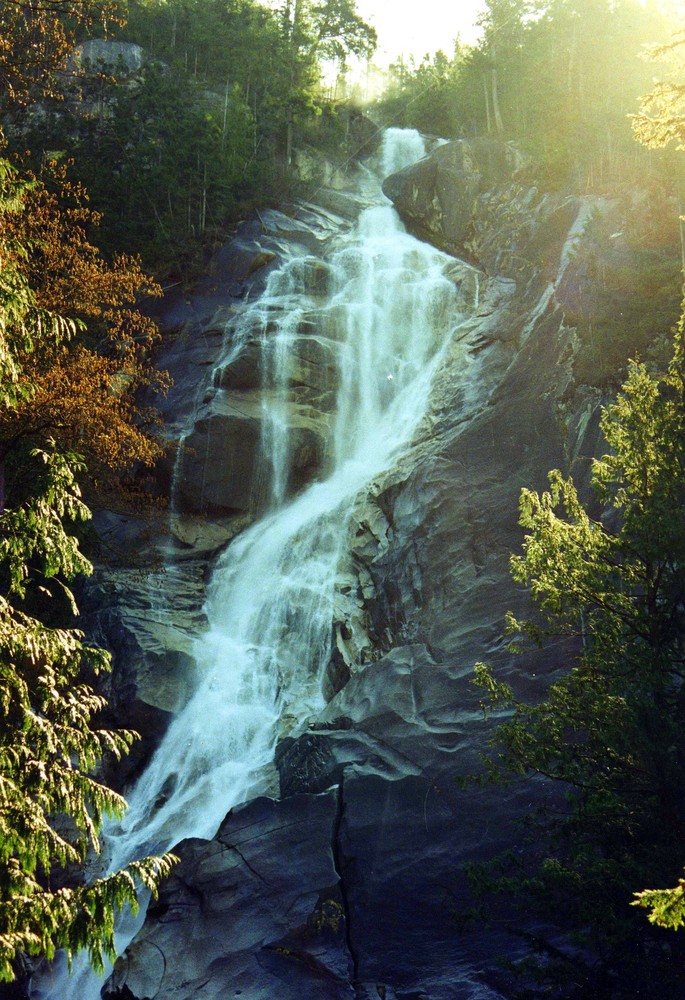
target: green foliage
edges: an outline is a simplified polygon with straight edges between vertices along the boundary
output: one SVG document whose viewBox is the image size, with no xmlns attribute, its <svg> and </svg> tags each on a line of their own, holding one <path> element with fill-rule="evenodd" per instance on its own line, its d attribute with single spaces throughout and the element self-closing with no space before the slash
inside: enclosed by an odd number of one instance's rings
<svg viewBox="0 0 685 1000">
<path fill-rule="evenodd" d="M 461 73 L 466 55 L 460 46 L 456 44 L 453 58 L 448 58 L 443 51 L 438 51 L 432 59 L 426 55 L 417 67 L 412 59 L 407 66 L 404 62 L 395 63 L 390 66 L 384 94 L 375 109 L 385 123 L 392 126 L 417 128 L 426 133 L 442 137 L 454 137 L 464 132 L 464 97 L 461 87 Z"/>
<path fill-rule="evenodd" d="M 253 114 L 233 87 L 227 86 L 220 95 L 208 92 L 187 76 L 170 74 L 155 62 L 143 69 L 132 86 L 122 86 L 112 79 L 95 77 L 82 81 L 78 97 L 96 111 L 65 118 L 63 107 L 57 103 L 38 121 L 27 120 L 22 138 L 33 150 L 37 168 L 47 152 L 63 149 L 74 161 L 71 173 L 86 185 L 92 201 L 103 214 L 97 240 L 109 254 L 137 252 L 159 273 L 178 273 L 192 256 L 198 244 L 230 219 L 241 199 L 249 195 L 265 175 L 264 161 L 256 153 L 258 141 Z"/>
<path fill-rule="evenodd" d="M 290 25 L 290 38 L 297 50 L 297 58 L 310 62 L 314 57 L 343 61 L 347 55 L 370 56 L 375 49 L 377 41 L 375 30 L 363 21 L 357 12 L 355 0 L 295 0 L 294 4 L 287 1 L 283 6 L 284 22 Z"/>
<path fill-rule="evenodd" d="M 140 44 L 171 67 L 175 75 L 189 75 L 222 95 L 228 91 L 250 108 L 257 131 L 258 156 L 267 162 L 277 154 L 283 154 L 284 132 L 292 113 L 305 128 L 320 113 L 322 103 L 319 92 L 320 60 L 334 60 L 342 64 L 348 55 L 371 55 L 376 43 L 375 31 L 360 18 L 353 0 L 286 0 L 269 8 L 252 0 L 173 0 L 163 3 L 146 3 L 136 0 L 131 3 L 125 37 Z"/>
<path fill-rule="evenodd" d="M 10 591 L 22 599 L 26 598 L 29 579 L 29 567 L 36 568 L 45 579 L 61 576 L 68 580 L 91 571 L 90 564 L 79 550 L 77 539 L 69 535 L 63 526 L 65 521 L 74 523 L 89 519 L 89 512 L 81 500 L 75 474 L 84 467 L 77 456 L 33 449 L 30 456 L 42 462 L 45 468 L 44 474 L 36 476 L 34 471 L 33 487 L 35 492 L 17 509 L 5 509 L 1 516 L 0 561 L 8 577 Z M 68 591 L 71 605 L 75 609 L 74 597 Z"/>
<path fill-rule="evenodd" d="M 628 902 L 636 886 L 672 879 L 674 855 L 685 831 L 685 804 L 681 791 L 685 752 L 685 490 L 685 379 L 682 324 L 668 373 L 658 377 L 634 362 L 616 403 L 606 408 L 600 425 L 610 450 L 593 464 L 593 483 L 603 513 L 593 518 L 572 482 L 557 471 L 550 473 L 550 489 L 540 494 L 524 489 L 520 503 L 520 522 L 526 532 L 522 555 L 512 556 L 512 576 L 527 588 L 539 610 L 535 618 L 521 621 L 509 616 L 506 629 L 510 637 L 540 642 L 565 640 L 571 665 L 536 705 L 521 702 L 481 664 L 474 680 L 483 691 L 486 706 L 507 707 L 511 716 L 496 728 L 489 767 L 497 773 L 544 776 L 565 788 L 565 808 L 540 816 L 536 845 L 537 859 L 535 905 L 549 917 L 564 914 L 570 926 L 585 934 L 608 965 L 622 964 L 622 996 L 640 995 L 646 972 L 633 958 L 645 946 L 646 924 L 635 919 Z M 652 923 L 673 922 L 679 912 L 680 887 L 669 895 L 640 894 L 640 905 L 656 905 Z M 678 973 L 657 959 L 648 968 L 654 983 L 678 981 Z"/>
<path fill-rule="evenodd" d="M 317 91 L 321 73 L 320 59 L 334 59 L 343 67 L 346 54 L 370 55 L 376 47 L 376 32 L 358 16 L 354 0 L 285 0 L 281 9 L 282 34 L 284 46 L 286 84 L 282 138 L 282 154 L 286 173 L 292 165 L 294 145 L 304 123 L 319 112 L 320 104 Z"/>
<path fill-rule="evenodd" d="M 142 45 L 147 51 L 170 67 L 176 75 L 187 74 L 217 89 L 223 88 L 227 80 L 238 86 L 244 98 L 253 106 L 255 97 L 261 111 L 263 96 L 277 86 L 277 80 L 273 76 L 278 63 L 282 58 L 282 23 L 277 13 L 252 0 L 170 0 L 162 2 L 146 2 L 142 0 L 130 0 L 128 7 L 128 21 L 123 33 L 124 38 Z"/>
<path fill-rule="evenodd" d="M 656 81 L 652 89 L 642 97 L 640 112 L 631 116 L 635 135 L 639 142 L 653 149 L 662 148 L 674 142 L 678 150 L 685 150 L 685 84 L 683 83 L 682 52 L 685 47 L 685 30 L 681 29 L 675 33 L 668 43 L 651 47 L 652 58 L 665 62 L 673 75 L 672 79 Z"/>
<path fill-rule="evenodd" d="M 512 55 L 522 70 L 517 80 L 514 65 L 503 85 L 513 109 L 503 111 L 504 122 L 546 166 L 546 183 L 562 187 L 572 184 L 579 190 L 606 190 L 622 178 L 630 177 L 641 158 L 631 139 L 627 116 L 651 78 L 648 65 L 638 57 L 646 40 L 668 36 L 670 25 L 652 8 L 626 0 L 616 4 L 600 0 L 584 0 L 574 3 L 553 1 L 525 23 L 518 53 Z"/>
<path fill-rule="evenodd" d="M 106 253 L 139 253 L 147 267 L 163 278 L 189 277 L 205 251 L 240 214 L 244 206 L 286 194 L 293 180 L 289 170 L 293 144 L 333 142 L 336 115 L 321 95 L 321 59 L 335 59 L 342 65 L 348 53 L 368 54 L 375 44 L 375 33 L 357 14 L 353 0 L 302 0 L 270 9 L 254 0 L 170 0 L 166 2 L 131 1 L 128 6 L 129 22 L 120 37 L 145 47 L 144 67 L 133 75 L 122 67 L 91 66 L 64 83 L 64 94 L 42 103 L 39 114 L 17 114 L 8 133 L 13 150 L 31 149 L 34 171 L 56 154 L 73 161 L 72 174 L 84 183 L 96 210 L 104 214 L 97 241 Z"/>
<path fill-rule="evenodd" d="M 0 981 L 13 980 L 21 952 L 53 958 L 56 948 L 64 948 L 70 960 L 74 952 L 86 947 L 93 964 L 100 969 L 104 955 L 114 955 L 113 924 L 115 911 L 126 903 L 135 908 L 138 888 L 142 885 L 153 891 L 174 862 L 172 855 L 138 861 L 119 872 L 85 885 L 68 885 L 67 868 L 99 850 L 99 833 L 104 817 L 122 815 L 125 800 L 96 779 L 95 772 L 103 754 L 119 757 L 129 749 L 135 733 L 97 728 L 94 723 L 105 702 L 82 677 L 84 667 L 97 673 L 109 667 L 107 652 L 84 645 L 83 634 L 71 625 L 77 607 L 68 585 L 77 575 L 91 572 L 92 567 L 80 551 L 73 528 L 91 516 L 81 499 L 76 476 L 83 468 L 80 459 L 50 442 L 48 448 L 34 449 L 27 457 L 34 467 L 30 491 L 0 504 L 0 867 Z M 52 348 L 75 331 L 73 323 L 35 307 L 35 297 L 21 264 L 28 258 L 28 248 L 0 243 L 5 265 L 0 291 L 0 406 L 10 410 L 33 393 L 22 368 L 36 353 Z M 22 179 L 4 163 L 0 163 L 1 215 L 21 210 Z M 53 594 L 67 596 L 67 614 L 52 601 Z M 0 461 L 12 442 L 0 442 Z M 63 620 L 47 625 L 49 616 Z"/>
<path fill-rule="evenodd" d="M 674 141 L 678 150 L 684 149 L 685 135 L 684 91 L 682 81 L 682 66 L 676 68 L 677 79 L 659 82 L 642 101 L 640 114 L 633 116 L 633 126 L 637 140 L 651 148 L 661 148 Z M 685 924 L 685 881 L 681 878 L 674 888 L 645 890 L 635 893 L 634 905 L 649 910 L 648 919 L 652 924 L 676 930 Z M 671 42 L 652 51 L 653 57 L 666 59 L 680 56 L 685 42 L 685 33 L 681 30 L 675 34 Z"/>
<path fill-rule="evenodd" d="M 145 3 L 136 0 L 129 5 L 129 18 L 124 37 L 143 46 L 148 54 L 169 66 L 176 88 L 193 81 L 197 88 L 214 93 L 221 106 L 222 150 L 232 145 L 233 126 L 231 122 L 233 107 L 249 108 L 253 133 L 252 151 L 243 160 L 249 167 L 243 182 L 252 195 L 274 173 L 274 159 L 279 138 L 285 124 L 286 106 L 290 84 L 290 67 L 287 34 L 282 17 L 277 10 L 268 9 L 253 0 L 173 0 L 162 3 Z M 223 127 L 224 100 L 229 95 L 229 122 Z M 169 118 L 161 115 L 161 127 L 169 131 Z M 232 183 L 229 175 L 225 185 Z"/>
<path fill-rule="evenodd" d="M 649 910 L 648 920 L 653 924 L 676 930 L 685 924 L 685 880 L 679 879 L 678 885 L 673 888 L 657 890 L 644 890 L 635 894 L 636 898 L 632 905 L 640 906 Z"/>
<path fill-rule="evenodd" d="M 397 64 L 391 68 L 385 94 L 376 109 L 386 124 L 413 127 L 451 139 L 488 133 L 516 141 L 534 156 L 537 165 L 535 183 L 549 190 L 610 191 L 650 174 L 661 162 L 644 154 L 632 140 L 629 118 L 640 96 L 651 84 L 652 68 L 640 55 L 647 40 L 670 39 L 672 24 L 654 5 L 625 0 L 616 3 L 605 0 L 488 0 L 481 18 L 482 39 L 471 49 L 458 44 L 449 59 L 441 53 L 416 65 Z M 670 160 L 663 171 L 666 176 L 673 165 Z"/>
<path fill-rule="evenodd" d="M 93 964 L 100 969 L 103 955 L 114 956 L 113 927 L 114 912 L 126 903 L 136 908 L 136 894 L 141 884 L 152 890 L 173 865 L 173 857 L 147 858 L 113 875 L 86 886 L 52 888 L 52 880 L 60 881 L 59 871 L 99 850 L 98 832 L 105 816 L 120 816 L 126 807 L 123 799 L 92 776 L 104 753 L 119 757 L 129 749 L 135 733 L 92 728 L 92 719 L 104 708 L 105 700 L 79 679 L 84 662 L 97 671 L 108 668 L 109 658 L 104 651 L 84 646 L 82 633 L 72 628 L 49 627 L 20 609 L 15 599 L 26 599 L 28 587 L 39 586 L 44 596 L 50 593 L 42 583 L 92 570 L 64 523 L 90 517 L 80 498 L 72 467 L 78 467 L 72 456 L 41 453 L 46 470 L 42 487 L 19 509 L 5 510 L 0 519 L 0 567 L 9 580 L 8 597 L 0 597 L 0 734 L 0 981 L 14 978 L 14 962 L 21 951 L 53 958 L 56 947 L 64 948 L 69 955 L 86 946 Z"/>
</svg>

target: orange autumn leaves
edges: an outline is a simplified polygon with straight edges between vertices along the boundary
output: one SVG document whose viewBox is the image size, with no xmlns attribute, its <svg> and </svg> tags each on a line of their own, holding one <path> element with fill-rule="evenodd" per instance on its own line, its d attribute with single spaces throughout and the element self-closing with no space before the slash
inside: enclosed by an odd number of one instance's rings
<svg viewBox="0 0 685 1000">
<path fill-rule="evenodd" d="M 123 24 L 123 5 L 115 0 L 33 0 L 29 3 L 18 0 L 4 0 L 0 5 L 0 92 L 5 100 L 20 106 L 45 96 L 59 96 L 59 72 L 65 68 L 69 56 L 73 50 L 76 32 L 94 29 L 106 32 L 108 27 Z"/>
<path fill-rule="evenodd" d="M 5 235 L 31 249 L 27 263 L 30 282 L 36 294 L 39 306 L 61 314 L 93 319 L 100 318 L 109 310 L 128 305 L 142 294 L 157 295 L 161 290 L 142 270 L 138 258 L 122 255 L 118 256 L 111 265 L 104 261 L 98 248 L 89 241 L 89 236 L 100 222 L 100 214 L 89 208 L 87 193 L 81 184 L 68 179 L 66 166 L 53 162 L 46 164 L 43 183 L 34 177 L 30 179 L 33 186 L 24 194 L 24 210 L 5 219 Z M 154 327 L 141 319 L 149 335 L 155 333 Z"/>
<path fill-rule="evenodd" d="M 60 446 L 83 454 L 95 476 L 106 469 L 119 472 L 132 470 L 139 462 L 150 466 L 162 452 L 162 445 L 153 433 L 157 417 L 152 409 L 138 405 L 137 396 L 142 388 L 165 392 L 169 381 L 165 373 L 157 372 L 150 361 L 150 349 L 158 335 L 154 323 L 134 307 L 139 297 L 160 295 L 160 288 L 142 271 L 138 259 L 121 255 L 109 264 L 90 241 L 89 232 L 98 224 L 99 216 L 88 208 L 85 190 L 67 180 L 65 168 L 52 164 L 48 172 L 49 188 L 35 177 L 24 190 L 22 211 L 0 213 L 0 246 L 26 276 L 38 308 L 77 320 L 81 331 L 70 341 L 37 343 L 21 360 L 21 379 L 27 391 L 18 405 L 0 411 L 0 452 L 8 456 L 19 444 L 54 438 Z"/>
<path fill-rule="evenodd" d="M 129 470 L 137 463 L 150 464 L 162 453 L 159 441 L 149 433 L 156 423 L 154 410 L 141 410 L 135 403 L 132 388 L 141 385 L 141 367 L 134 362 L 102 357 L 83 347 L 78 346 L 71 351 L 58 355 L 47 366 L 31 366 L 26 373 L 33 386 L 32 398 L 8 417 L 3 413 L 0 417 L 0 434 L 6 440 L 20 437 L 49 435 L 56 438 L 68 449 L 86 455 L 91 465 L 103 465 L 115 471 Z"/>
</svg>

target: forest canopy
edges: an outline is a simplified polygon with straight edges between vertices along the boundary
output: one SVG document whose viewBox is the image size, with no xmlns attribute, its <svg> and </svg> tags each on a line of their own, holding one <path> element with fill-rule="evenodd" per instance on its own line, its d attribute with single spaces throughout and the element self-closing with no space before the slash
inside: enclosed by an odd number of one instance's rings
<svg viewBox="0 0 685 1000">
<path fill-rule="evenodd" d="M 37 173 L 50 155 L 73 161 L 71 175 L 85 184 L 102 219 L 99 242 L 106 252 L 139 253 L 148 267 L 164 279 L 178 279 L 193 270 L 204 250 L 248 205 L 283 197 L 297 181 L 291 169 L 294 145 L 312 143 L 344 157 L 346 121 L 323 95 L 322 59 L 344 64 L 349 55 L 371 56 L 376 44 L 375 31 L 358 16 L 353 0 L 302 0 L 266 5 L 255 0 L 170 0 L 164 3 L 130 0 L 115 19 L 113 4 L 63 4 L 70 17 L 59 19 L 52 38 L 60 53 L 70 41 L 98 38 L 97 26 L 105 38 L 143 47 L 139 65 L 126 65 L 113 49 L 112 64 L 105 63 L 106 48 L 96 58 L 76 62 L 54 54 L 46 80 L 59 79 L 59 88 L 38 83 L 33 74 L 4 94 L 8 107 L 7 137 L 13 150 L 31 149 L 30 163 Z M 29 93 L 41 100 L 39 113 L 24 113 Z M 17 36 L 29 29 L 21 22 L 14 30 Z M 12 62 L 8 56 L 8 89 Z"/>
<path fill-rule="evenodd" d="M 670 42 L 676 22 L 662 5 L 625 0 L 615 3 L 604 0 L 487 0 L 481 18 L 482 40 L 475 46 L 456 45 L 426 57 L 418 65 L 401 61 L 391 65 L 385 93 L 376 108 L 386 123 L 419 128 L 450 139 L 487 133 L 518 142 L 533 155 L 540 166 L 537 179 L 546 186 L 587 192 L 615 189 L 621 183 L 634 183 L 653 161 L 632 140 L 629 117 L 637 109 L 639 98 L 650 89 L 656 69 L 647 57 L 649 44 Z M 672 174 L 676 160 L 668 158 L 668 169 Z"/>
</svg>

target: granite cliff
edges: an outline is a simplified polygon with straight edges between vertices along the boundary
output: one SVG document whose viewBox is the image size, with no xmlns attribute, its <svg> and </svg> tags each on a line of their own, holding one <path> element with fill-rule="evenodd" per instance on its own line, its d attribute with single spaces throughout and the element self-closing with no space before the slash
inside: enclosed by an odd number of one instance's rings
<svg viewBox="0 0 685 1000">
<path fill-rule="evenodd" d="M 516 819 L 550 791 L 542 785 L 463 790 L 455 778 L 475 767 L 488 733 L 470 677 L 474 661 L 487 658 L 519 692 L 534 695 L 563 664 L 563 652 L 510 656 L 501 633 L 506 609 L 521 610 L 527 597 L 514 589 L 508 573 L 509 554 L 521 545 L 516 503 L 522 487 L 543 488 L 549 468 L 560 467 L 586 483 L 590 457 L 599 450 L 598 417 L 605 386 L 590 384 L 577 328 L 583 309 L 597 308 L 582 250 L 598 230 L 621 233 L 629 207 L 625 201 L 541 194 L 529 184 L 526 159 L 511 146 L 482 141 L 448 143 L 385 181 L 384 189 L 409 230 L 454 257 L 452 277 L 466 316 L 443 355 L 431 391 L 429 409 L 404 453 L 354 500 L 338 581 L 323 709 L 284 725 L 273 766 L 258 796 L 231 809 L 214 837 L 182 841 L 180 863 L 102 991 L 107 1000 L 358 998 L 409 1000 L 494 1000 L 511 995 L 511 981 L 497 960 L 522 954 L 521 938 L 464 921 L 470 901 L 463 865 L 517 843 Z M 150 570 L 122 565 L 100 569 L 89 599 L 90 624 L 115 650 L 112 709 L 144 732 L 143 748 L 130 764 L 133 778 L 174 713 L 187 702 L 198 680 L 193 641 L 204 627 L 205 586 L 221 551 L 268 507 L 264 471 L 255 457 L 265 430 L 258 344 L 264 330 L 248 332 L 234 351 L 235 317 L 285 261 L 303 256 L 308 306 L 294 330 L 286 417 L 292 444 L 285 496 L 296 496 L 321 475 L 329 459 L 328 431 L 338 378 L 317 309 L 330 284 L 328 249 L 335 233 L 352 225 L 358 194 L 321 191 L 320 204 L 262 213 L 241 225 L 192 294 L 167 299 L 162 320 L 168 332 L 161 362 L 175 379 L 164 409 L 169 440 L 179 443 L 168 466 L 157 471 L 161 490 L 174 484 L 168 528 L 102 516 L 103 538 L 137 551 Z"/>
</svg>

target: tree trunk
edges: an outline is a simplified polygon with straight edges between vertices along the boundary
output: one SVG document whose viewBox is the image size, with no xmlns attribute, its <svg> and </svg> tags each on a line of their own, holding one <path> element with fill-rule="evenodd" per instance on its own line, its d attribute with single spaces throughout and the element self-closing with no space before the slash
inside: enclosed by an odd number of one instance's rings
<svg viewBox="0 0 685 1000">
<path fill-rule="evenodd" d="M 503 124 L 500 111 L 497 81 L 497 68 L 493 66 L 491 75 L 492 95 L 492 102 L 495 128 L 498 134 L 503 132 Z"/>
<path fill-rule="evenodd" d="M 292 163 L 294 128 L 294 95 L 297 83 L 298 36 L 302 11 L 302 0 L 295 0 L 294 5 L 291 25 L 290 44 L 290 90 L 287 113 L 286 138 L 286 150 L 285 161 L 286 171 L 290 170 Z"/>
<path fill-rule="evenodd" d="M 207 200 L 207 168 L 205 163 L 204 169 L 201 210 L 200 225 L 200 233 L 203 234 L 206 228 Z"/>
<path fill-rule="evenodd" d="M 226 143 L 229 96 L 229 79 L 227 79 L 225 88 L 224 111 L 223 115 L 222 136 L 221 147 L 222 153 L 225 149 Z M 249 89 L 249 82 L 248 87 Z"/>
</svg>

